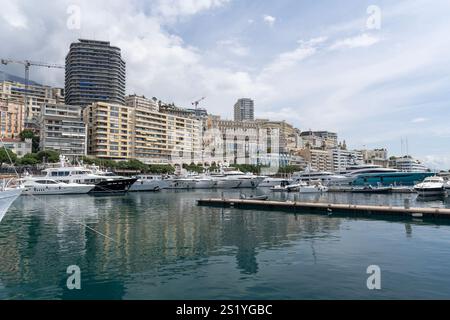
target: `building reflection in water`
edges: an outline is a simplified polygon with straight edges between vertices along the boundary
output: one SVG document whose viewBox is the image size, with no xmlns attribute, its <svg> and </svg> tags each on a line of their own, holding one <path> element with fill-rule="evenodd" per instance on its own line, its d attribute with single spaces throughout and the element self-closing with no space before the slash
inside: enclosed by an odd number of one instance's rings
<svg viewBox="0 0 450 320">
<path fill-rule="evenodd" d="M 29 197 L 21 197 L 0 226 L 0 250 L 2 257 L 0 268 L 0 277 L 6 290 L 33 299 L 34 291 L 45 287 L 49 298 L 57 297 L 66 299 L 97 298 L 120 299 L 125 295 L 127 283 L 135 274 L 149 274 L 158 279 L 168 275 L 195 274 L 196 270 L 218 256 L 235 256 L 237 270 L 243 274 L 251 275 L 259 273 L 258 253 L 264 250 L 290 246 L 299 241 L 309 241 L 312 254 L 315 260 L 314 240 L 329 237 L 339 229 L 341 219 L 305 215 L 299 216 L 284 213 L 229 210 L 196 206 L 195 200 L 202 196 L 193 192 L 168 192 L 155 193 L 136 193 L 125 196 L 108 197 L 78 196 L 44 197 L 39 200 Z M 76 264 L 82 271 L 82 286 L 85 290 L 79 293 L 65 289 L 67 266 Z M 82 225 L 90 226 L 108 237 L 102 237 Z"/>
</svg>

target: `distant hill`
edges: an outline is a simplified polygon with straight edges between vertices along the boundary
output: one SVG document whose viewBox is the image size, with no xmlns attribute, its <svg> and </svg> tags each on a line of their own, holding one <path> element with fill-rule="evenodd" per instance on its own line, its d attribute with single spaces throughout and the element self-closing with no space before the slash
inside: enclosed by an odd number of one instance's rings
<svg viewBox="0 0 450 320">
<path fill-rule="evenodd" d="M 21 83 L 25 84 L 25 79 L 21 77 L 13 75 L 10 74 L 2 71 L 0 71 L 0 81 L 12 81 Z M 40 85 L 40 84 L 34 81 L 30 80 L 29 79 L 29 84 L 32 85 Z"/>
</svg>

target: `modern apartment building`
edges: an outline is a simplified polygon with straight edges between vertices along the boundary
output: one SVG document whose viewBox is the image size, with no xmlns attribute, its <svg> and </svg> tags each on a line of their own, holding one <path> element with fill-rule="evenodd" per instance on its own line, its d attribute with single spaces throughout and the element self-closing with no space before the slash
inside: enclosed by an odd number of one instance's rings
<svg viewBox="0 0 450 320">
<path fill-rule="evenodd" d="M 178 108 L 173 112 L 164 108 L 159 110 L 155 101 L 135 95 L 126 96 L 126 105 L 130 107 L 132 113 L 133 147 L 132 153 L 133 157 L 145 163 L 184 163 L 197 162 L 201 160 L 202 122 L 195 117 L 195 114 L 189 113 L 182 113 L 183 109 Z"/>
<path fill-rule="evenodd" d="M 347 167 L 349 167 L 352 165 L 359 164 L 364 162 L 362 152 L 354 150 L 347 150 L 339 148 L 335 148 L 329 150 L 331 162 L 331 166 L 329 169 L 330 171 L 337 172 L 345 171 Z"/>
<path fill-rule="evenodd" d="M 121 52 L 120 48 L 112 46 L 106 41 L 102 41 L 79 39 L 79 41 L 71 44 L 69 52 L 66 57 L 65 80 L 65 102 L 69 105 L 75 105 L 86 106 L 92 103 L 99 102 L 105 102 L 124 105 L 125 101 L 125 87 L 126 77 L 125 62 L 121 57 Z"/>
<path fill-rule="evenodd" d="M 318 149 L 304 148 L 298 152 L 298 155 L 301 156 L 312 169 L 322 171 L 330 171 L 332 167 L 332 160 L 330 154 L 328 150 Z"/>
<path fill-rule="evenodd" d="M 254 101 L 251 99 L 245 98 L 241 98 L 235 103 L 234 108 L 234 120 L 237 121 L 250 121 L 254 120 Z"/>
<path fill-rule="evenodd" d="M 132 158 L 132 140 L 134 132 L 132 130 L 131 108 L 126 106 L 104 102 L 96 102 L 86 107 L 83 111 L 84 121 L 87 126 L 87 153 L 96 157 L 113 160 L 126 160 Z"/>
<path fill-rule="evenodd" d="M 54 150 L 68 157 L 76 157 L 86 155 L 86 126 L 83 120 L 82 108 L 79 106 L 74 106 L 62 104 L 43 104 L 41 108 L 40 125 L 40 150 Z"/>
<path fill-rule="evenodd" d="M 3 137 L 8 138 L 17 138 L 24 128 L 24 119 L 23 104 L 16 102 L 9 102 L 8 100 L 4 100 L 0 99 L 0 133 Z"/>
<path fill-rule="evenodd" d="M 143 97 L 134 95 L 126 97 L 126 105 L 120 105 L 100 102 L 87 106 L 84 112 L 84 119 L 88 126 L 88 154 L 101 158 L 117 160 L 137 159 L 148 164 L 189 163 L 200 159 L 201 149 L 201 121 L 194 118 L 181 117 L 160 112 L 154 102 Z"/>
</svg>

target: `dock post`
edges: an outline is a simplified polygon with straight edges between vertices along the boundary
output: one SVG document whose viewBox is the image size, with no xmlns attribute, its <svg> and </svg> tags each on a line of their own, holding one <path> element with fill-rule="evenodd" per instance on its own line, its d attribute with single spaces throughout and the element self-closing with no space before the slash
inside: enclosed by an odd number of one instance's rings
<svg viewBox="0 0 450 320">
<path fill-rule="evenodd" d="M 404 200 L 404 208 L 406 209 L 410 209 L 410 200 L 411 199 L 407 198 L 405 199 Z"/>
</svg>

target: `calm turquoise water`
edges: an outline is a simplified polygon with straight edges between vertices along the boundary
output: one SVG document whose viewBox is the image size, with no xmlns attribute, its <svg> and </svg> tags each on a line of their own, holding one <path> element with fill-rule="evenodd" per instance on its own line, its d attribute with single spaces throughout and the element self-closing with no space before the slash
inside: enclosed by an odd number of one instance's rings
<svg viewBox="0 0 450 320">
<path fill-rule="evenodd" d="M 294 299 L 311 299 L 450 298 L 450 225 L 425 224 L 419 221 L 395 222 L 269 212 L 244 211 L 233 209 L 197 207 L 194 200 L 204 197 L 217 196 L 221 192 L 211 191 L 165 191 L 158 193 L 137 193 L 116 197 L 71 196 L 21 197 L 15 202 L 0 225 L 0 299 Z M 308 196 L 305 200 L 363 203 L 402 204 L 404 198 L 415 198 L 411 195 L 377 195 L 327 194 L 322 196 Z M 366 288 L 366 267 L 374 264 L 381 268 L 382 291 L 371 291 Z M 81 290 L 67 290 L 66 285 L 66 267 L 77 264 L 81 270 Z M 444 207 L 450 204 L 440 201 L 412 205 Z M 76 222 L 88 225 L 115 240 L 102 237 Z M 280 199 L 286 195 L 274 195 Z"/>
</svg>

